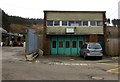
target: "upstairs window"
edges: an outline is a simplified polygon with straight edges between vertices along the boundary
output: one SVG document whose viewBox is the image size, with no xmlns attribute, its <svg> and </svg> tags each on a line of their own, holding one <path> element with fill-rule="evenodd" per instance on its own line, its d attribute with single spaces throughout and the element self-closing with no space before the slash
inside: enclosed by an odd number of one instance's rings
<svg viewBox="0 0 120 82">
<path fill-rule="evenodd" d="M 54 26 L 60 26 L 60 21 L 54 21 Z"/>
<path fill-rule="evenodd" d="M 62 26 L 67 26 L 67 21 L 62 21 Z"/>
<path fill-rule="evenodd" d="M 101 21 L 97 21 L 97 26 L 103 26 L 103 22 Z"/>
<path fill-rule="evenodd" d="M 83 21 L 83 26 L 88 26 L 88 21 Z"/>
<path fill-rule="evenodd" d="M 75 26 L 74 21 L 69 21 L 69 26 Z"/>
<path fill-rule="evenodd" d="M 52 20 L 48 20 L 47 22 L 47 26 L 53 26 L 53 21 Z"/>
<path fill-rule="evenodd" d="M 81 26 L 81 21 L 77 20 L 79 21 L 69 21 L 69 26 Z"/>
<path fill-rule="evenodd" d="M 81 21 L 75 21 L 76 26 L 81 26 Z"/>
<path fill-rule="evenodd" d="M 90 21 L 90 26 L 96 26 L 96 21 Z"/>
</svg>

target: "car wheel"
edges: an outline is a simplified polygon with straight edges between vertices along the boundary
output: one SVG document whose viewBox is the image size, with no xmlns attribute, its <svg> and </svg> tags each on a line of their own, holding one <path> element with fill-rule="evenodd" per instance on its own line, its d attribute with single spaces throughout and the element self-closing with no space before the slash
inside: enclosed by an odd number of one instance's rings
<svg viewBox="0 0 120 82">
<path fill-rule="evenodd" d="M 85 54 L 84 57 L 85 61 L 87 58 L 87 56 Z"/>
</svg>

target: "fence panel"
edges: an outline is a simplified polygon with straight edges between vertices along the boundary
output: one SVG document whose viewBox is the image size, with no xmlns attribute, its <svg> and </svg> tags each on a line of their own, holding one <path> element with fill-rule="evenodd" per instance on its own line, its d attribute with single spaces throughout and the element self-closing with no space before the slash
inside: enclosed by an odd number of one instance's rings
<svg viewBox="0 0 120 82">
<path fill-rule="evenodd" d="M 39 49 L 38 36 L 37 31 L 33 29 L 27 29 L 26 42 L 26 54 L 28 54 L 33 53 L 38 51 Z"/>
<path fill-rule="evenodd" d="M 119 52 L 119 47 L 120 39 L 112 38 L 108 38 L 106 44 L 106 54 L 110 56 L 119 56 L 120 55 Z"/>
</svg>

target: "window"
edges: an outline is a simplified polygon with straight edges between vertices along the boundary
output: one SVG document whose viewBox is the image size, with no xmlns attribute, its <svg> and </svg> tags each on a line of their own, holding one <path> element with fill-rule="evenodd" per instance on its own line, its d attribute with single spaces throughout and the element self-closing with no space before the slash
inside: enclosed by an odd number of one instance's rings
<svg viewBox="0 0 120 82">
<path fill-rule="evenodd" d="M 76 25 L 77 26 L 81 26 L 81 21 L 75 21 Z"/>
<path fill-rule="evenodd" d="M 76 48 L 76 41 L 73 41 L 73 48 Z"/>
<path fill-rule="evenodd" d="M 96 26 L 96 22 L 94 21 L 90 21 L 90 26 Z"/>
<path fill-rule="evenodd" d="M 52 20 L 48 20 L 47 22 L 47 26 L 53 26 L 53 21 Z"/>
<path fill-rule="evenodd" d="M 62 26 L 67 26 L 67 21 L 62 21 Z"/>
<path fill-rule="evenodd" d="M 54 26 L 60 26 L 60 21 L 54 21 Z"/>
<path fill-rule="evenodd" d="M 59 48 L 63 48 L 63 41 L 59 41 Z"/>
<path fill-rule="evenodd" d="M 69 21 L 69 26 L 75 26 L 74 23 L 74 21 Z"/>
<path fill-rule="evenodd" d="M 88 26 L 88 21 L 83 21 L 83 26 Z"/>
<path fill-rule="evenodd" d="M 69 48 L 70 46 L 70 45 L 69 41 L 66 41 L 66 48 Z"/>
<path fill-rule="evenodd" d="M 52 48 L 56 48 L 56 41 L 53 41 L 52 44 Z"/>
<path fill-rule="evenodd" d="M 79 21 L 69 21 L 69 26 L 81 26 L 81 21 L 77 20 Z"/>
<path fill-rule="evenodd" d="M 102 26 L 103 25 L 102 21 L 97 21 L 97 26 Z"/>
<path fill-rule="evenodd" d="M 89 47 L 87 48 L 92 49 L 101 49 L 101 48 L 100 44 L 89 44 Z"/>
</svg>

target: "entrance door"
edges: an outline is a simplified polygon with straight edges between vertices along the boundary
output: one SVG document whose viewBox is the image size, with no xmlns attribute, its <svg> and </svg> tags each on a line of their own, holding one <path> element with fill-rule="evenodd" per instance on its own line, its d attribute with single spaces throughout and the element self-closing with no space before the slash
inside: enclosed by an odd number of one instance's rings
<svg viewBox="0 0 120 82">
<path fill-rule="evenodd" d="M 51 54 L 53 55 L 57 55 L 57 36 L 53 36 L 52 38 L 51 36 Z"/>
<path fill-rule="evenodd" d="M 77 44 L 78 48 L 78 51 L 77 49 L 78 55 L 80 55 L 80 51 L 84 41 L 84 37 L 82 36 L 78 36 L 78 46 Z"/>
<path fill-rule="evenodd" d="M 71 53 L 71 48 L 69 47 L 71 47 L 70 43 L 71 44 L 70 40 L 70 36 L 65 36 L 65 55 L 70 55 Z"/>
<path fill-rule="evenodd" d="M 65 52 L 64 47 L 65 47 L 64 42 L 65 44 L 64 40 L 64 36 L 59 36 L 58 39 L 58 54 L 60 55 L 64 55 L 64 50 Z"/>
<path fill-rule="evenodd" d="M 71 55 L 77 55 L 77 46 L 78 48 L 77 43 L 77 36 L 71 36 L 71 44 L 72 42 L 71 49 Z"/>
</svg>

